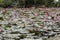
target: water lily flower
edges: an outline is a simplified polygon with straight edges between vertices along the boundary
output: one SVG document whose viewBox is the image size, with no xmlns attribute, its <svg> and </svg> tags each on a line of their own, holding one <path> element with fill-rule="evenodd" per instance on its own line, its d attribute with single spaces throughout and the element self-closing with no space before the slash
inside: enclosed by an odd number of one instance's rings
<svg viewBox="0 0 60 40">
<path fill-rule="evenodd" d="M 45 20 L 47 23 L 48 19 L 49 18 L 44 18 L 44 22 Z"/>
<path fill-rule="evenodd" d="M 55 21 L 59 19 L 58 18 L 57 16 L 54 16 L 54 19 Z"/>
<path fill-rule="evenodd" d="M 4 13 L 7 11 L 5 10 L 0 11 L 3 13 Z"/>
</svg>

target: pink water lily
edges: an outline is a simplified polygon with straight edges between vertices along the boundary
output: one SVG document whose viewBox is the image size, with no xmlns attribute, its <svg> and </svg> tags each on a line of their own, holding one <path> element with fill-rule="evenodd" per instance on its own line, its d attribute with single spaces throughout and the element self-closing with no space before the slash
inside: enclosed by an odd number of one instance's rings
<svg viewBox="0 0 60 40">
<path fill-rule="evenodd" d="M 49 15 L 53 17 L 54 16 L 55 16 L 57 15 L 53 12 L 50 12 Z"/>
<path fill-rule="evenodd" d="M 58 16 L 54 16 L 54 20 L 57 21 L 58 20 Z"/>
<path fill-rule="evenodd" d="M 21 12 L 25 12 L 25 9 L 23 8 L 20 9 Z"/>
<path fill-rule="evenodd" d="M 0 27 L 0 32 L 2 32 L 2 29 Z"/>
<path fill-rule="evenodd" d="M 58 16 L 57 19 L 60 20 L 60 16 Z"/>
<path fill-rule="evenodd" d="M 42 26 L 38 26 L 42 29 L 44 27 Z"/>
<path fill-rule="evenodd" d="M 59 11 L 60 11 L 60 8 L 56 9 Z"/>
<path fill-rule="evenodd" d="M 17 16 L 16 12 L 14 15 Z"/>
<path fill-rule="evenodd" d="M 38 16 L 38 14 L 37 13 L 33 13 L 34 16 Z"/>
<path fill-rule="evenodd" d="M 48 21 L 48 18 L 44 18 L 44 21 Z"/>
<path fill-rule="evenodd" d="M 2 10 L 1 13 L 5 13 L 5 10 Z"/>
<path fill-rule="evenodd" d="M 46 8 L 47 13 L 48 12 L 49 12 L 53 11 L 49 8 Z"/>
<path fill-rule="evenodd" d="M 48 17 L 47 13 L 45 16 L 44 14 L 44 18 L 48 18 Z"/>
<path fill-rule="evenodd" d="M 29 21 L 29 17 L 27 16 L 25 16 L 25 18 L 28 22 Z"/>
</svg>

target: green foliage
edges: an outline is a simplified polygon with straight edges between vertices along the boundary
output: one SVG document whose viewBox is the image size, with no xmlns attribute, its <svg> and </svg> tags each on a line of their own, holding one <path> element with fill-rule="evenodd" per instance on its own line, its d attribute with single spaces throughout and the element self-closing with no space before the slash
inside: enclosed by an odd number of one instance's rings
<svg viewBox="0 0 60 40">
<path fill-rule="evenodd" d="M 25 7 L 38 6 L 45 5 L 49 7 L 53 7 L 58 6 L 60 5 L 60 0 L 59 2 L 55 4 L 54 1 L 55 0 L 0 0 L 0 6 L 5 7 L 11 6 L 14 7 Z M 58 4 L 58 5 L 57 6 L 57 4 Z"/>
<path fill-rule="evenodd" d="M 55 6 L 54 1 L 55 0 L 51 0 L 47 1 L 47 6 L 50 7 L 54 7 Z"/>
<path fill-rule="evenodd" d="M 4 6 L 4 5 L 3 1 L 5 0 L 0 0 L 0 6 Z"/>
<path fill-rule="evenodd" d="M 13 2 L 10 0 L 0 0 L 0 6 L 4 7 L 8 6 Z"/>
</svg>

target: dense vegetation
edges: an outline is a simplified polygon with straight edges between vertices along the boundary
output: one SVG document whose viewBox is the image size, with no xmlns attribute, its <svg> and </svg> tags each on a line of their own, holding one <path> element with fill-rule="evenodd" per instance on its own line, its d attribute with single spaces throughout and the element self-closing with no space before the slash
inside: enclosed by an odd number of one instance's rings
<svg viewBox="0 0 60 40">
<path fill-rule="evenodd" d="M 35 6 L 35 7 L 43 5 L 50 7 L 55 7 L 60 5 L 60 0 L 58 3 L 54 3 L 54 0 L 0 0 L 0 6 L 3 7 L 28 7 Z M 57 6 L 57 4 L 58 4 L 58 5 Z"/>
</svg>

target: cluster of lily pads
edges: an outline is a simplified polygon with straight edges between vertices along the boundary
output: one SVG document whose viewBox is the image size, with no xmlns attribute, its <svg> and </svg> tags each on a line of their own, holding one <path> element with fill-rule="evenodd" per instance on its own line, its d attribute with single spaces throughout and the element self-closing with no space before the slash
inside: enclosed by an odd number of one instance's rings
<svg viewBox="0 0 60 40">
<path fill-rule="evenodd" d="M 60 8 L 21 8 L 17 9 L 19 8 L 15 9 L 11 9 L 13 8 L 9 9 L 8 8 L 6 9 L 0 9 L 0 39 L 9 40 L 7 39 L 14 40 L 27 39 L 35 39 L 48 40 L 45 38 L 49 38 L 56 35 L 56 34 L 60 34 L 60 26 L 59 28 L 60 24 L 59 21 L 60 23 Z"/>
</svg>

